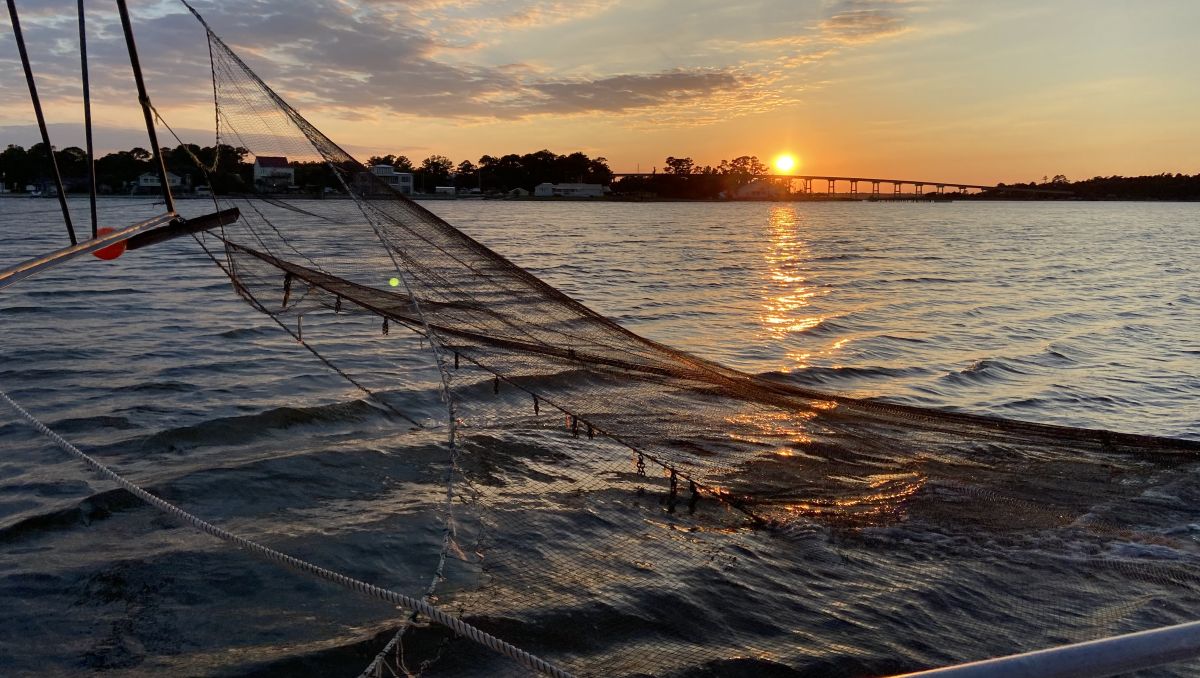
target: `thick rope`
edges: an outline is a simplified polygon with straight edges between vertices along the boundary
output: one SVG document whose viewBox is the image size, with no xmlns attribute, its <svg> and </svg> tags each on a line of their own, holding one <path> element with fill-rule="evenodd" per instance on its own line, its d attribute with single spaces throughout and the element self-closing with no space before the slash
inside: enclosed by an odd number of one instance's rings
<svg viewBox="0 0 1200 678">
<path fill-rule="evenodd" d="M 235 545 L 257 556 L 333 583 L 364 595 L 417 612 L 469 639 L 519 663 L 526 668 L 557 678 L 573 678 L 571 674 L 462 620 L 447 614 L 427 602 L 367 583 L 283 553 L 218 527 L 148 492 L 82 451 L 56 433 L 13 400 L 7 393 L 0 389 L 0 399 L 31 426 L 61 449 L 69 453 L 106 478 L 158 510 L 213 537 Z"/>
</svg>

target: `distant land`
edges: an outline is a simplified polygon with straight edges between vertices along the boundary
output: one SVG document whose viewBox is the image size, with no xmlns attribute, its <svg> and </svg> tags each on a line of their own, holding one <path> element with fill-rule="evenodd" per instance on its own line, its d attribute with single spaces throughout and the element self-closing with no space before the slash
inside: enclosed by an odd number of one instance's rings
<svg viewBox="0 0 1200 678">
<path fill-rule="evenodd" d="M 581 152 L 562 155 L 542 149 L 529 154 L 483 155 L 476 163 L 466 159 L 456 164 L 445 156 L 433 154 L 416 165 L 404 155 L 371 156 L 366 164 L 391 166 L 398 172 L 412 173 L 416 193 L 435 194 L 437 187 L 454 187 L 458 192 L 484 196 L 500 196 L 533 191 L 536 185 L 570 183 L 600 184 L 611 198 L 645 200 L 800 199 L 846 198 L 845 193 L 827 197 L 819 193 L 802 195 L 790 192 L 787 181 L 766 176 L 770 169 L 755 156 L 745 155 L 710 166 L 698 166 L 688 157 L 667 157 L 660 174 L 616 177 L 604 157 L 592 158 Z M 998 184 L 999 190 L 923 196 L 928 199 L 981 200 L 1099 200 L 1200 201 L 1200 175 L 1162 173 L 1157 175 L 1096 177 L 1073 181 L 1062 175 L 1021 183 Z M 169 171 L 181 178 L 179 192 L 186 193 L 206 183 L 223 195 L 268 192 L 254 182 L 253 157 L 246 148 L 223 145 L 217 147 L 181 146 L 160 149 Z M 21 194 L 30 186 L 44 193 L 52 185 L 49 154 L 40 142 L 26 149 L 12 143 L 0 152 L 0 193 Z M 95 164 L 98 191 L 109 196 L 138 192 L 138 177 L 154 170 L 151 153 L 142 147 L 98 157 Z M 340 184 L 324 161 L 287 161 L 294 172 L 293 193 L 317 195 L 340 192 Z M 76 146 L 53 151 L 68 193 L 87 193 L 87 154 Z M 1008 192 L 1003 188 L 1040 189 L 1050 193 Z M 206 167 L 206 173 L 198 169 L 197 161 Z"/>
</svg>

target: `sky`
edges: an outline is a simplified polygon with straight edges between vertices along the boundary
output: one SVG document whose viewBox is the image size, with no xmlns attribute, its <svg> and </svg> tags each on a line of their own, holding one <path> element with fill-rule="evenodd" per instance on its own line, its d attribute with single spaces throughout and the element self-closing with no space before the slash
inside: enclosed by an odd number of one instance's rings
<svg viewBox="0 0 1200 678">
<path fill-rule="evenodd" d="M 357 157 L 398 153 L 418 161 L 432 154 L 477 161 L 480 156 L 546 150 L 606 157 L 615 172 L 662 170 L 666 156 L 691 157 L 701 166 L 748 154 L 767 161 L 784 152 L 799 157 L 797 172 L 984 183 L 1027 181 L 1060 174 L 1076 179 L 1117 174 L 1200 173 L 1200 39 L 1200 3 L 1193 0 L 956 2 L 935 0 L 195 0 L 194 5 L 229 45 L 304 116 Z M 212 144 L 214 111 L 204 31 L 176 0 L 129 0 L 150 95 L 167 121 L 190 143 Z M 74 0 L 17 0 L 55 146 L 82 145 L 78 38 Z M 108 151 L 146 144 L 113 3 L 89 0 L 89 46 L 99 146 Z M 38 138 L 7 15 L 0 19 L 0 144 L 32 145 Z"/>
</svg>

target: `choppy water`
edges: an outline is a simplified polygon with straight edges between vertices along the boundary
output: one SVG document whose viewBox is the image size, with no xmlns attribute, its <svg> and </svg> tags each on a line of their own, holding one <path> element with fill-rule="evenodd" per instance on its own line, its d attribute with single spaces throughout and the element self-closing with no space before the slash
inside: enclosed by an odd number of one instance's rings
<svg viewBox="0 0 1200 678">
<path fill-rule="evenodd" d="M 1200 294 L 1200 208 L 1186 204 L 764 204 L 612 204 L 461 201 L 425 203 L 452 223 L 573 296 L 646 336 L 753 373 L 781 372 L 802 385 L 926 406 L 1045 422 L 1200 440 Z M 0 385 L 65 436 L 165 497 L 232 529 L 381 585 L 402 588 L 429 577 L 440 531 L 413 510 L 438 483 L 421 460 L 439 458 L 438 434 L 410 433 L 408 423 L 376 409 L 232 293 L 228 283 L 190 241 L 178 241 L 107 264 L 86 260 L 0 293 Z M 226 675 L 296 671 L 354 676 L 392 620 L 388 610 L 264 565 L 170 524 L 97 480 L 0 410 L 0 602 L 0 673 L 27 674 L 106 670 Z M 421 420 L 440 413 L 424 352 L 379 350 L 407 339 L 365 331 L 340 347 L 398 404 Z M 0 200 L 0 266 L 63 244 L 62 228 L 50 201 Z M 943 659 L 936 649 L 912 642 L 931 607 L 871 630 L 876 667 L 906 668 Z M 120 224 L 156 211 L 142 201 L 105 200 L 104 216 Z M 977 582 L 968 597 L 1009 595 Z M 848 572 L 845 587 L 872 585 Z"/>
</svg>

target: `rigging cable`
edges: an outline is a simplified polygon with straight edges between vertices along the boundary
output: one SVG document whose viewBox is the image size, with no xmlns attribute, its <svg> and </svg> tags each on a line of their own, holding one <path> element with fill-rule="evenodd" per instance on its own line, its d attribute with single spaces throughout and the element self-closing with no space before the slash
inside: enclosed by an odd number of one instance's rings
<svg viewBox="0 0 1200 678">
<path fill-rule="evenodd" d="M 171 213 L 176 212 L 168 178 L 168 174 L 158 141 L 151 111 L 151 103 L 146 89 L 135 42 L 128 10 L 125 0 L 116 0 L 119 12 L 130 61 L 138 94 L 138 99 L 142 109 L 154 159 L 156 163 L 160 179 L 163 196 L 167 211 Z M 13 0 L 9 0 L 10 6 Z"/>
<path fill-rule="evenodd" d="M 19 21 L 15 0 L 7 0 L 7 4 L 14 34 L 17 44 L 43 144 L 49 157 L 61 210 L 68 233 L 71 245 L 79 244 L 72 223 L 61 176 L 50 140 L 37 89 Z"/>
<path fill-rule="evenodd" d="M 98 234 L 97 199 L 97 188 L 93 139 L 92 117 L 85 19 L 84 0 L 78 0 L 79 43 L 80 47 L 85 130 L 85 139 L 88 167 L 91 237 L 96 238 Z"/>
</svg>

